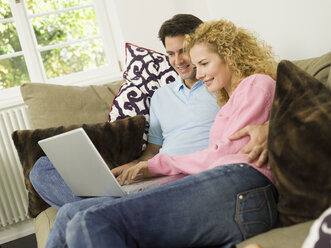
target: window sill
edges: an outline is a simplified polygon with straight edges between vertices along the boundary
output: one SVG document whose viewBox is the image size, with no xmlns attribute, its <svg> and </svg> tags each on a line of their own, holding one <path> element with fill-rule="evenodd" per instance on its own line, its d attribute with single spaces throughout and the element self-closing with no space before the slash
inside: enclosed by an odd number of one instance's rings
<svg viewBox="0 0 331 248">
<path fill-rule="evenodd" d="M 74 85 L 81 86 L 85 86 L 93 84 L 103 84 L 118 81 L 123 79 L 122 74 L 122 72 L 117 72 L 119 73 L 114 73 L 110 75 L 106 75 L 96 78 L 86 78 L 78 81 L 76 80 L 71 80 L 71 78 L 70 77 L 66 77 L 58 78 L 55 80 L 50 80 L 46 83 L 59 84 Z M 0 111 L 19 106 L 24 104 L 20 91 L 20 87 L 18 86 L 14 87 L 0 90 Z"/>
</svg>

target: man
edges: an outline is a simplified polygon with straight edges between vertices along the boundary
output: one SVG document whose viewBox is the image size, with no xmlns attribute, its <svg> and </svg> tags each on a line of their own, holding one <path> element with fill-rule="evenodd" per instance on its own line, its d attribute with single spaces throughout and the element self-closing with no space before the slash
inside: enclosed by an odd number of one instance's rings
<svg viewBox="0 0 331 248">
<path fill-rule="evenodd" d="M 113 172 L 116 176 L 120 175 L 123 170 L 134 165 L 140 161 L 145 161 L 151 158 L 159 152 L 171 155 L 181 155 L 204 149 L 208 146 L 209 132 L 210 128 L 214 121 L 216 114 L 219 110 L 215 97 L 206 90 L 202 82 L 196 79 L 196 72 L 188 57 L 183 50 L 184 35 L 192 32 L 203 22 L 193 15 L 179 14 L 168 20 L 163 23 L 159 31 L 159 37 L 164 45 L 169 58 L 169 62 L 179 75 L 175 82 L 164 86 L 156 91 L 151 99 L 150 116 L 150 123 L 148 143 L 146 149 L 140 158 L 130 163 L 114 169 Z"/>
</svg>

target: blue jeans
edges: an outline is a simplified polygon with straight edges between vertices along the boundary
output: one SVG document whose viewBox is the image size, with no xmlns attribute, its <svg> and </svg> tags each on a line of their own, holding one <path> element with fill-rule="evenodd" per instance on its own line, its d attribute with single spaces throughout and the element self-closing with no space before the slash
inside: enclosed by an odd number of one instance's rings
<svg viewBox="0 0 331 248">
<path fill-rule="evenodd" d="M 275 188 L 265 176 L 247 164 L 237 164 L 218 167 L 199 174 L 188 176 L 180 180 L 120 198 L 87 199 L 71 203 L 60 209 L 58 216 L 48 241 L 50 247 L 65 247 L 67 242 L 68 247 L 201 247 L 208 246 L 229 247 L 243 240 L 263 232 L 267 231 L 273 227 L 277 219 L 276 202 L 277 194 Z M 67 232 L 62 243 L 55 244 L 60 240 L 56 234 L 61 228 Z M 58 218 L 63 222 L 57 225 Z"/>
<path fill-rule="evenodd" d="M 85 210 L 92 206 L 95 206 L 102 202 L 111 200 L 116 198 L 106 197 L 96 197 L 94 198 L 86 198 L 76 202 L 72 203 L 64 204 L 59 210 L 56 216 L 56 219 L 49 233 L 47 242 L 46 247 L 51 247 L 56 248 L 67 247 L 66 240 L 66 230 L 67 224 L 74 216 L 74 215 L 83 210 Z"/>
<path fill-rule="evenodd" d="M 45 156 L 38 159 L 30 172 L 29 178 L 34 188 L 41 198 L 51 206 L 58 209 L 67 203 L 85 199 L 74 195 L 70 188 L 69 188 L 48 158 Z"/>
<path fill-rule="evenodd" d="M 37 160 L 29 175 L 30 180 L 36 191 L 41 197 L 44 200 L 51 206 L 59 210 L 56 217 L 56 220 L 50 232 L 47 247 L 65 247 L 65 228 L 69 220 L 71 220 L 76 213 L 89 207 L 97 204 L 107 199 L 108 201 L 112 197 L 106 197 L 86 198 L 75 196 L 48 158 L 45 155 Z M 67 203 L 77 202 L 77 204 L 67 204 Z"/>
</svg>

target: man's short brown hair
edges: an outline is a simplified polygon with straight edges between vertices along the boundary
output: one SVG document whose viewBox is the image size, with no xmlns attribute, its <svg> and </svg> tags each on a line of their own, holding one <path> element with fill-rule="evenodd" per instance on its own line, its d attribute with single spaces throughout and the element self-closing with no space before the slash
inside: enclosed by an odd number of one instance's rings
<svg viewBox="0 0 331 248">
<path fill-rule="evenodd" d="M 164 22 L 160 28 L 158 35 L 159 38 L 162 42 L 165 47 L 165 37 L 167 36 L 171 36 L 184 35 L 192 33 L 202 22 L 203 24 L 202 20 L 195 16 L 190 14 L 177 14 L 170 19 Z"/>
</svg>

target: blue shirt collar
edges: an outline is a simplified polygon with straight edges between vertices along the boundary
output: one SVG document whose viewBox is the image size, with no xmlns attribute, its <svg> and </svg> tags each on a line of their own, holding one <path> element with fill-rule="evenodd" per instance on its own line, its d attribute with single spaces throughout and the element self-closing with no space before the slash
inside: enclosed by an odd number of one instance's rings
<svg viewBox="0 0 331 248">
<path fill-rule="evenodd" d="M 178 80 L 175 82 L 176 84 L 174 87 L 174 88 L 176 91 L 180 91 L 181 90 L 185 88 L 183 87 L 187 88 L 184 83 L 183 79 L 178 76 Z M 193 89 L 199 86 L 203 83 L 200 79 L 199 81 L 198 81 L 193 85 L 191 89 Z"/>
</svg>

